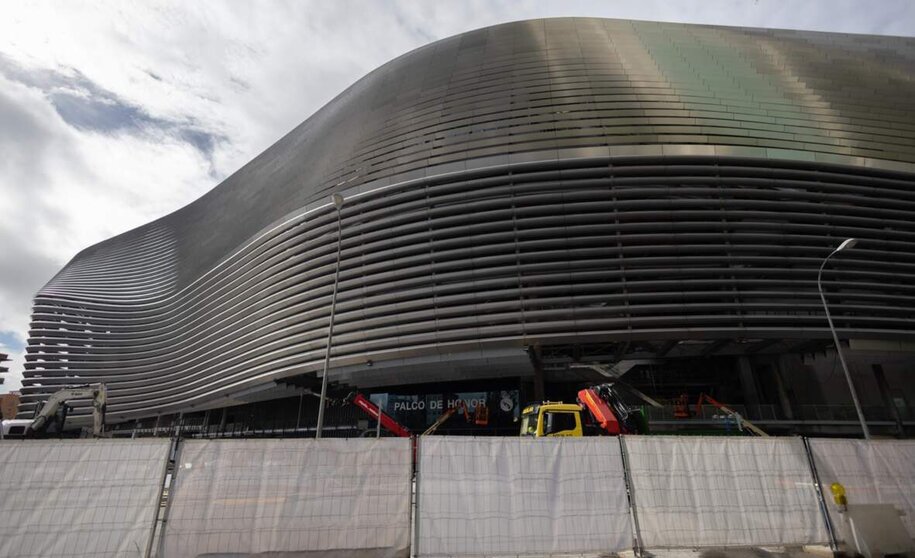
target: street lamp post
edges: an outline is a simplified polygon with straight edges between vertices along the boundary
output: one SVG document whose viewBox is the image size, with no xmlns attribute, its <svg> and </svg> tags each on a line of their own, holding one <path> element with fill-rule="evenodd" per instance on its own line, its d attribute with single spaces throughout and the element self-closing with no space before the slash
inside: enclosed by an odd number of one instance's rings
<svg viewBox="0 0 915 558">
<path fill-rule="evenodd" d="M 824 308 L 829 326 L 834 340 L 836 350 L 842 366 L 865 439 L 870 439 L 870 434 L 848 367 L 844 357 L 838 336 L 833 323 L 821 282 L 823 270 L 831 257 L 843 250 L 852 248 L 859 242 L 854 238 L 849 238 L 844 241 L 832 252 L 826 257 L 820 267 L 817 279 L 817 284 L 819 292 Z"/>
<path fill-rule="evenodd" d="M 335 193 L 331 197 L 336 208 L 338 229 L 337 250 L 329 323 L 324 364 L 317 421 L 316 434 L 316 439 L 320 439 L 322 435 L 323 422 L 326 400 L 326 394 L 328 382 L 328 372 L 331 353 L 336 301 L 338 288 L 342 242 L 342 222 L 341 211 L 344 200 L 343 196 Z"/>
</svg>

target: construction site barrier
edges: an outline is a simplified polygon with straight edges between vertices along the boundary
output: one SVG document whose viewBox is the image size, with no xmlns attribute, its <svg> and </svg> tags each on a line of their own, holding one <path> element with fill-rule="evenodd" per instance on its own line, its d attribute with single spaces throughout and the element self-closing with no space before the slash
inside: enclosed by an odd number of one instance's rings
<svg viewBox="0 0 915 558">
<path fill-rule="evenodd" d="M 810 439 L 810 445 L 820 479 L 828 496 L 830 484 L 837 482 L 843 485 L 850 505 L 873 504 L 889 504 L 902 513 L 901 520 L 911 538 L 915 540 L 915 440 L 874 440 L 870 441 L 845 439 Z M 830 502 L 829 513 L 840 539 L 847 540 L 849 536 L 843 526 L 844 522 L 831 498 L 827 497 Z"/>
<path fill-rule="evenodd" d="M 417 460 L 417 498 L 415 534 L 416 557 L 573 554 L 604 553 L 632 548 L 632 534 L 620 448 L 616 438 L 476 438 L 443 436 L 420 438 Z"/>
<path fill-rule="evenodd" d="M 796 438 L 680 437 L 674 436 L 624 436 L 624 443 L 633 493 L 634 505 L 643 546 L 648 549 L 659 548 L 790 545 L 829 543 L 829 537 L 803 440 Z"/>
<path fill-rule="evenodd" d="M 849 540 L 828 489 L 834 481 L 844 484 L 850 506 L 886 504 L 899 513 L 910 537 L 915 538 L 915 441 L 809 439 L 716 437 L 626 436 L 619 438 L 475 438 L 442 436 L 417 439 L 415 485 L 411 485 L 415 455 L 410 439 L 84 440 L 7 441 L 0 443 L 0 557 L 158 556 L 163 557 L 270 555 L 406 558 L 412 549 L 419 558 L 612 553 L 627 549 L 788 546 Z M 417 503 L 411 518 L 411 494 Z M 170 455 L 175 469 L 167 475 Z"/>
<path fill-rule="evenodd" d="M 412 461 L 411 439 L 320 439 L 188 440 L 180 445 L 175 465 L 176 470 L 160 555 L 166 558 L 290 553 L 296 556 L 353 556 L 403 558 L 409 556 L 411 503 Z"/>
<path fill-rule="evenodd" d="M 156 513 L 158 509 L 170 442 L 167 438 L 129 441 L 109 440 L 58 440 L 14 441 L 0 443 L 0 556 L 9 557 L 106 557 L 145 556 L 151 546 Z"/>
</svg>

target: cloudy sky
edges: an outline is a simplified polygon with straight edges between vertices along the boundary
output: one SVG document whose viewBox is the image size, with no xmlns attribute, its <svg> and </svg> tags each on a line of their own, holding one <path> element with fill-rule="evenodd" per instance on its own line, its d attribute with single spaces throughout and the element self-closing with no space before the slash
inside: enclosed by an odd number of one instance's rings
<svg viewBox="0 0 915 558">
<path fill-rule="evenodd" d="M 212 188 L 360 77 L 390 59 L 429 42 L 483 26 L 527 18 L 583 15 L 604 17 L 911 36 L 915 35 L 915 2 L 908 0 L 837 1 L 714 0 L 490 1 L 338 1 L 79 2 L 59 0 L 55 2 L 5 2 L 0 20 L 0 351 L 12 355 L 11 372 L 0 392 L 19 386 L 32 295 L 82 248 L 176 210 Z"/>
</svg>

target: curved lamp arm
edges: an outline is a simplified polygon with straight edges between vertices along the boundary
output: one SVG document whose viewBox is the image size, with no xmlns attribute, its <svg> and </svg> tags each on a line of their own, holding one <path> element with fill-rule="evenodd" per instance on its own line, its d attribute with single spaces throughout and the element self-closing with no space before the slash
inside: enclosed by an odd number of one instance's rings
<svg viewBox="0 0 915 558">
<path fill-rule="evenodd" d="M 834 326 L 822 286 L 821 282 L 822 274 L 826 264 L 832 256 L 843 250 L 854 247 L 858 241 L 854 238 L 849 238 L 843 242 L 831 253 L 825 258 L 819 269 L 817 280 L 818 289 L 823 305 L 832 336 L 833 336 L 836 351 L 842 365 L 852 398 L 865 439 L 870 439 L 870 435 L 856 391 L 842 351 L 838 336 Z"/>
</svg>

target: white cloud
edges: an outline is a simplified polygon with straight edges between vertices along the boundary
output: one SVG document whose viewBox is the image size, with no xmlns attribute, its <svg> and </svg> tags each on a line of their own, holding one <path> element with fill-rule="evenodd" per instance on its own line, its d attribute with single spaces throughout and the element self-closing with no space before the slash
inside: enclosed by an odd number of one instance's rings
<svg viewBox="0 0 915 558">
<path fill-rule="evenodd" d="M 0 160 L 0 216 L 0 333 L 7 332 L 0 352 L 9 353 L 14 361 L 8 365 L 15 374 L 3 388 L 15 388 L 24 358 L 21 346 L 25 341 L 32 295 L 74 254 L 85 247 L 173 210 L 203 193 L 215 180 L 208 173 L 209 164 L 203 154 L 193 146 L 169 134 L 152 130 L 131 134 L 105 134 L 74 129 L 61 118 L 43 91 L 0 76 L 0 150 L 4 155 Z"/>
<path fill-rule="evenodd" d="M 911 35 L 915 32 L 915 7 L 907 1 L 864 2 L 826 0 L 818 2 L 706 0 L 675 2 L 657 0 L 548 2 L 543 0 L 436 2 L 402 0 L 249 2 L 149 2 L 129 4 L 112 1 L 91 2 L 30 1 L 6 4 L 0 29 L 0 85 L 0 307 L 0 335 L 14 333 L 18 341 L 8 344 L 18 359 L 12 370 L 21 370 L 21 355 L 16 344 L 25 341 L 31 295 L 80 249 L 184 206 L 255 156 L 356 80 L 388 60 L 433 40 L 483 26 L 526 18 L 580 15 L 704 23 Z"/>
</svg>

